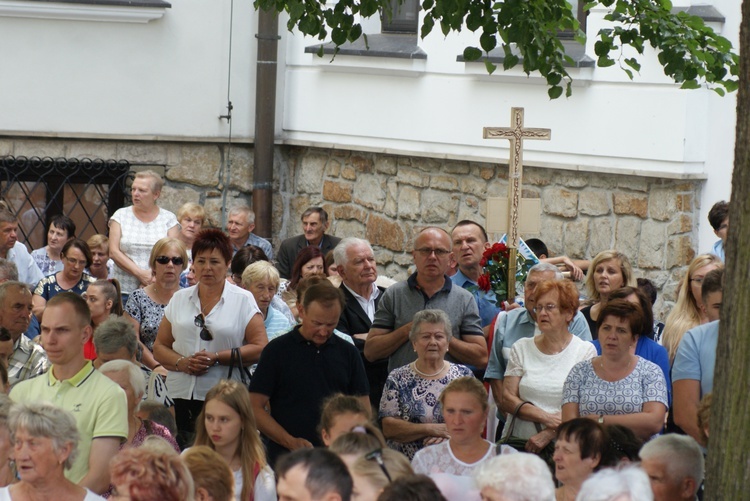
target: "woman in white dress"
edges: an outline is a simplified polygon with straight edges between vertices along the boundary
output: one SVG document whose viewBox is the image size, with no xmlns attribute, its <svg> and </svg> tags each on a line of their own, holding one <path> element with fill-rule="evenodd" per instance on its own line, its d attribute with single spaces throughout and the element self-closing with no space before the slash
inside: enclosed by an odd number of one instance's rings
<svg viewBox="0 0 750 501">
<path fill-rule="evenodd" d="M 13 454 L 20 481 L 7 487 L 0 488 L 0 501 L 38 499 L 47 499 L 59 501 L 95 501 L 103 498 L 65 478 L 64 471 L 72 466 L 78 447 L 79 434 L 75 419 L 71 413 L 46 402 L 29 402 L 21 404 L 14 404 L 9 415 L 9 424 L 14 450 Z"/>
<path fill-rule="evenodd" d="M 159 208 L 156 203 L 160 195 L 164 183 L 161 177 L 151 170 L 136 173 L 131 189 L 132 206 L 119 209 L 111 217 L 109 223 L 109 249 L 115 264 L 113 275 L 120 281 L 124 303 L 127 296 L 139 287 L 149 285 L 152 280 L 152 273 L 148 261 L 153 246 L 160 239 L 167 236 L 175 238 L 179 237 L 179 227 L 176 217 L 172 212 Z"/>
<path fill-rule="evenodd" d="M 563 388 L 568 372 L 579 362 L 593 358 L 597 354 L 594 345 L 571 334 L 568 328 L 578 309 L 578 291 L 571 281 L 545 281 L 537 287 L 535 309 L 538 327 L 541 334 L 534 337 L 521 339 L 512 346 L 503 384 L 502 410 L 510 415 L 517 413 L 512 435 L 527 440 L 524 450 L 534 453 L 541 453 L 555 437 L 557 428 L 561 421 L 561 407 Z M 503 433 L 504 438 L 511 433 L 510 424 L 512 420 L 508 418 Z"/>
</svg>

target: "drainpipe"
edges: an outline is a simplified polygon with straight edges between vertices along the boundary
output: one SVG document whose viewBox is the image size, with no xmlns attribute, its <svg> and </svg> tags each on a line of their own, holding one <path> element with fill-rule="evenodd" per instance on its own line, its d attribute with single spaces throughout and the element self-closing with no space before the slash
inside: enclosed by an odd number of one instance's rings
<svg viewBox="0 0 750 501">
<path fill-rule="evenodd" d="M 253 209 L 256 215 L 256 226 L 254 232 L 259 236 L 270 239 L 272 235 L 272 199 L 276 98 L 277 55 L 278 49 L 278 17 L 276 11 L 266 11 L 259 8 L 258 13 L 256 80 L 255 129 L 253 186 L 252 199 Z"/>
</svg>

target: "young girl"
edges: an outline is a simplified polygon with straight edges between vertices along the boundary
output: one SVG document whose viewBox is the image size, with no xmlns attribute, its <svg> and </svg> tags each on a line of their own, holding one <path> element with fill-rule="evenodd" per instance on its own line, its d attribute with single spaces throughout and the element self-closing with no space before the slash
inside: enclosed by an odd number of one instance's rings
<svg viewBox="0 0 750 501">
<path fill-rule="evenodd" d="M 321 437 L 325 446 L 329 447 L 333 441 L 341 435 L 350 432 L 354 427 L 363 425 L 369 422 L 368 410 L 363 405 L 356 397 L 336 393 L 325 400 L 322 406 L 321 419 L 319 427 Z"/>
<path fill-rule="evenodd" d="M 110 315 L 122 316 L 123 310 L 121 299 L 119 282 L 115 279 L 107 280 L 105 279 L 92 282 L 82 296 L 86 301 L 91 313 L 92 328 L 95 330 L 99 325 L 110 317 Z M 84 346 L 84 355 L 86 359 L 91 360 L 97 359 L 92 335 Z"/>
<path fill-rule="evenodd" d="M 275 482 L 273 472 L 267 464 L 264 449 L 259 436 L 247 389 L 236 381 L 221 380 L 206 394 L 204 406 L 196 422 L 196 437 L 194 445 L 205 445 L 215 450 L 226 460 L 233 472 L 235 480 L 235 497 L 237 501 L 276 501 Z"/>
</svg>

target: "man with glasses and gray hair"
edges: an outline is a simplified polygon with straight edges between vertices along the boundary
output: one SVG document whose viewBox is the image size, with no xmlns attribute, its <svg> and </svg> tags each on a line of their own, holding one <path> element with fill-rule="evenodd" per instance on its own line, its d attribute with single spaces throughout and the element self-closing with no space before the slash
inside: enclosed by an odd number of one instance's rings
<svg viewBox="0 0 750 501">
<path fill-rule="evenodd" d="M 415 240 L 412 254 L 417 270 L 406 281 L 395 284 L 386 290 L 378 306 L 364 349 L 365 357 L 372 362 L 389 357 L 388 372 L 417 360 L 408 338 L 414 314 L 425 309 L 440 309 L 447 313 L 453 324 L 453 338 L 449 345 L 447 360 L 483 369 L 486 365 L 488 354 L 476 302 L 470 292 L 454 284 L 446 274 L 453 254 L 450 235 L 438 227 L 428 227 L 419 232 Z"/>
</svg>

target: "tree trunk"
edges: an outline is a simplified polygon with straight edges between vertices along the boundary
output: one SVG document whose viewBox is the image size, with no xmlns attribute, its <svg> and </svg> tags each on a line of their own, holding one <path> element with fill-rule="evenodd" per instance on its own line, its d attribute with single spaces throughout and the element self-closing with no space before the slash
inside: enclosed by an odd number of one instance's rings
<svg viewBox="0 0 750 501">
<path fill-rule="evenodd" d="M 729 220 L 730 226 L 726 252 L 726 272 L 714 384 L 714 394 L 710 422 L 710 442 L 706 474 L 707 488 L 705 500 L 732 500 L 749 499 L 750 493 L 750 400 L 748 393 L 750 389 L 750 14 L 750 0 L 743 0 L 739 49 L 740 63 L 735 155 Z"/>
</svg>

